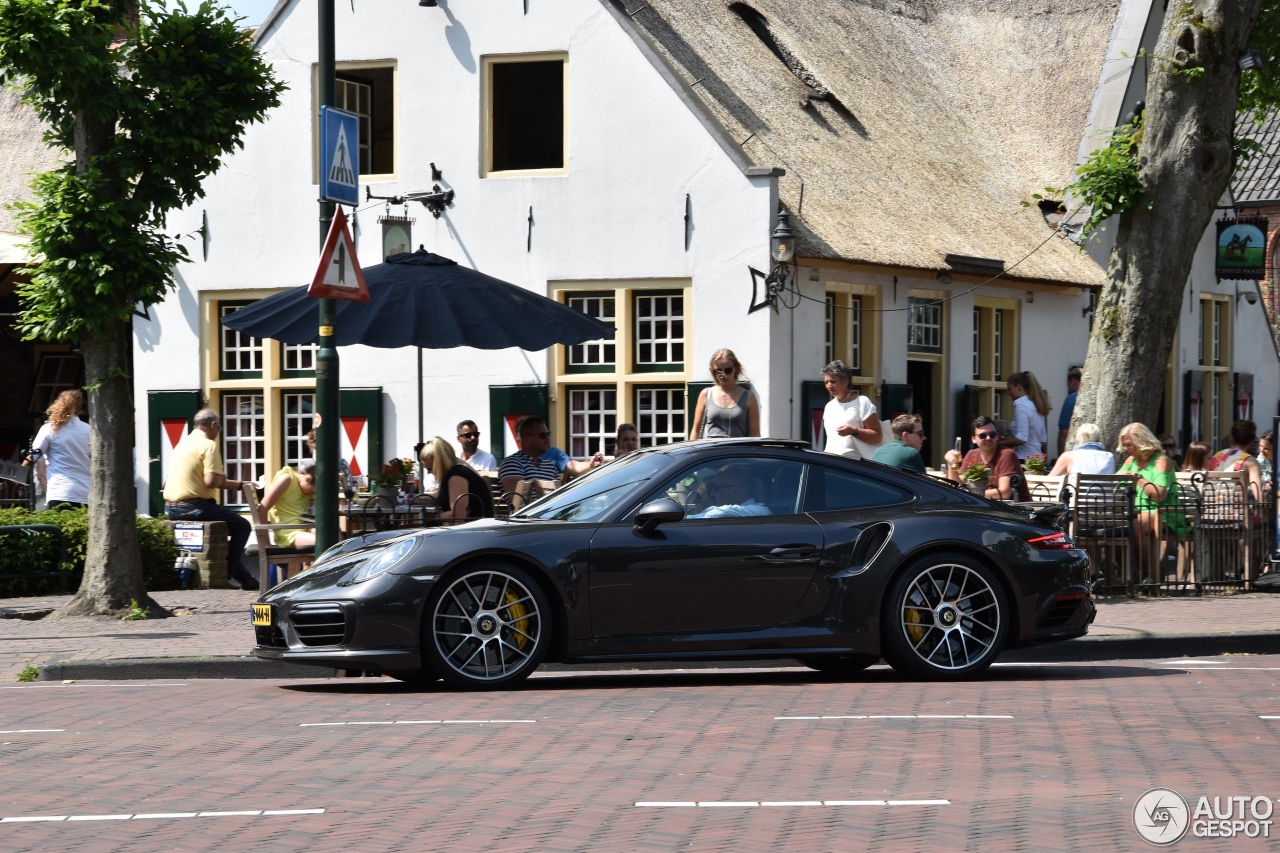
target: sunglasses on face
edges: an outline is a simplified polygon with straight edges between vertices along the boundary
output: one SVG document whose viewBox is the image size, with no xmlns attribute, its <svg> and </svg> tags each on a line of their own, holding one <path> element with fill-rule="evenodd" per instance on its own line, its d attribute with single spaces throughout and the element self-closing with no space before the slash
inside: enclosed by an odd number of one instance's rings
<svg viewBox="0 0 1280 853">
<path fill-rule="evenodd" d="M 458 435 L 458 440 L 468 440 L 477 438 L 481 435 L 479 432 L 470 432 L 466 433 L 462 433 Z"/>
<path fill-rule="evenodd" d="M 549 437 L 551 433 L 548 431 L 541 431 L 543 432 L 530 433 L 524 434 L 523 438 L 536 437 L 544 439 Z"/>
<path fill-rule="evenodd" d="M 987 440 L 996 438 L 997 434 L 994 432 L 987 432 L 975 434 L 975 438 L 979 440 Z"/>
<path fill-rule="evenodd" d="M 732 374 L 735 370 L 731 367 L 716 367 L 712 369 L 712 373 L 725 375 Z"/>
</svg>

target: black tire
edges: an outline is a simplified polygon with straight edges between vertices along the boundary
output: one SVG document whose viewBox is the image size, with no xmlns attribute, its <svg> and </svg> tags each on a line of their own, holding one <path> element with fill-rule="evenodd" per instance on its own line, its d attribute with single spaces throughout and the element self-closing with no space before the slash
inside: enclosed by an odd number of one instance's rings
<svg viewBox="0 0 1280 853">
<path fill-rule="evenodd" d="M 882 613 L 882 642 L 884 657 L 895 670 L 914 677 L 935 680 L 956 680 L 973 676 L 987 669 L 1003 649 L 1012 615 L 995 573 L 969 557 L 951 554 L 938 554 L 918 559 L 895 576 L 885 597 Z"/>
<path fill-rule="evenodd" d="M 545 656 L 550 640 L 552 621 L 547 597 L 527 571 L 498 562 L 469 566 L 445 577 L 437 586 L 428 600 L 423 619 L 422 648 L 428 667 L 451 686 L 472 689 L 498 689 L 521 681 L 533 672 Z"/>
<path fill-rule="evenodd" d="M 880 660 L 879 656 L 873 655 L 849 655 L 814 656 L 802 658 L 801 663 L 814 670 L 826 674 L 838 677 L 849 677 L 859 674 Z"/>
</svg>

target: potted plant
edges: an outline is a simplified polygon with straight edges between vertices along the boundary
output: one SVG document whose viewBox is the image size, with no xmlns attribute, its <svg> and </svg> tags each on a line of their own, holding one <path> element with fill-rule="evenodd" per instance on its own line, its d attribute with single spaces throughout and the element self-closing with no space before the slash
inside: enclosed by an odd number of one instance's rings
<svg viewBox="0 0 1280 853">
<path fill-rule="evenodd" d="M 1022 467 L 1026 473 L 1039 476 L 1047 475 L 1049 471 L 1045 454 L 1030 454 L 1023 460 Z"/>
<path fill-rule="evenodd" d="M 987 465 L 981 462 L 976 462 L 962 469 L 959 476 L 969 491 L 979 495 L 984 495 L 990 481 L 991 469 Z"/>
<path fill-rule="evenodd" d="M 397 499 L 399 489 L 412 474 L 415 468 L 413 461 L 406 458 L 393 458 L 369 475 L 370 486 L 378 495 Z"/>
</svg>

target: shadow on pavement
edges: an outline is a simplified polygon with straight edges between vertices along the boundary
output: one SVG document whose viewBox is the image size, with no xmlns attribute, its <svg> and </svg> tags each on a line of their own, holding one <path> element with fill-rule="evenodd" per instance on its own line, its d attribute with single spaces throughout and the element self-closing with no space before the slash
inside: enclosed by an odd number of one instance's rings
<svg viewBox="0 0 1280 853">
<path fill-rule="evenodd" d="M 672 672 L 608 672 L 588 671 L 578 674 L 565 670 L 540 675 L 503 690 L 510 692 L 563 691 L 593 689 L 671 688 L 745 686 L 776 686 L 830 684 L 878 684 L 929 685 L 945 683 L 912 680 L 886 667 L 876 667 L 852 677 L 836 677 L 817 672 L 791 670 L 739 672 L 716 670 L 684 670 Z M 964 679 L 957 683 L 1090 680 L 1155 677 L 1186 674 L 1189 670 L 1183 668 L 1151 669 L 1144 665 L 1078 664 L 1049 666 L 1029 663 L 1007 665 L 991 669 L 972 679 Z M 442 682 L 412 684 L 376 677 L 328 679 L 322 682 L 279 684 L 280 689 L 307 693 L 350 694 L 362 693 L 379 694 L 468 692 L 450 688 Z"/>
</svg>

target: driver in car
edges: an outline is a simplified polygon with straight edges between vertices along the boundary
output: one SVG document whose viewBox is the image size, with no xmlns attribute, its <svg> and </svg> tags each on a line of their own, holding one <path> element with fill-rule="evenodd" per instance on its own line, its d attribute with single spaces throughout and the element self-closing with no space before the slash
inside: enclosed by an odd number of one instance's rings
<svg viewBox="0 0 1280 853">
<path fill-rule="evenodd" d="M 729 464 L 718 470 L 710 485 L 711 498 L 713 505 L 701 512 L 688 516 L 695 519 L 710 519 L 728 517 L 766 516 L 771 514 L 770 508 L 753 498 L 749 473 L 741 465 Z"/>
</svg>

